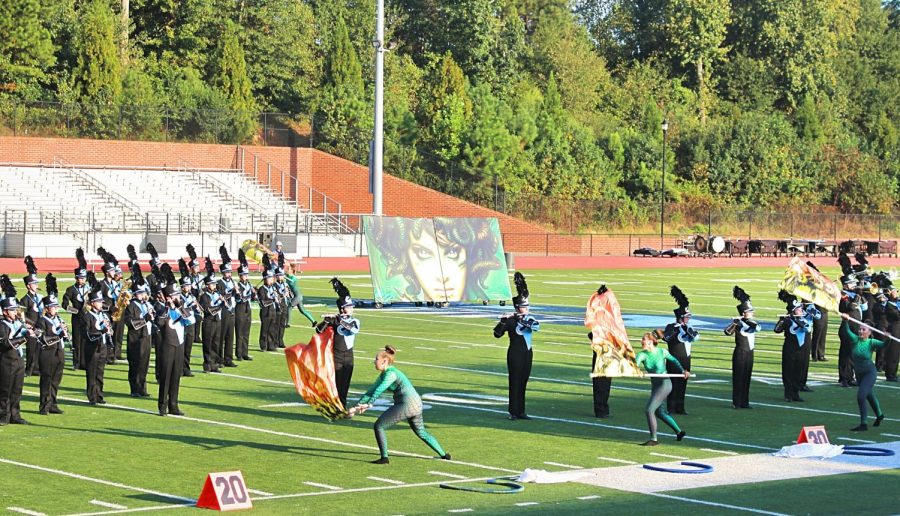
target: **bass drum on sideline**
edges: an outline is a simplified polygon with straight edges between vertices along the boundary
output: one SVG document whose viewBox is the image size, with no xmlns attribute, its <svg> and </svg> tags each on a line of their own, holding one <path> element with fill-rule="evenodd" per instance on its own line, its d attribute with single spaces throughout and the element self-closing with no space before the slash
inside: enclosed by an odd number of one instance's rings
<svg viewBox="0 0 900 516">
<path fill-rule="evenodd" d="M 697 235 L 694 240 L 693 243 L 694 250 L 698 253 L 707 253 L 708 244 L 707 240 L 701 235 Z"/>
<path fill-rule="evenodd" d="M 724 238 L 720 236 L 715 236 L 710 239 L 709 247 L 711 252 L 717 254 L 722 253 L 726 248 L 726 242 Z"/>
</svg>

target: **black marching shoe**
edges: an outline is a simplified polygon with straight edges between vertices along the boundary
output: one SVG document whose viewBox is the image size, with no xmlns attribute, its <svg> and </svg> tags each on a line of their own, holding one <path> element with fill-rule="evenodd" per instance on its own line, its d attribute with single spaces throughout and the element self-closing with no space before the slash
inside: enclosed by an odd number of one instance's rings
<svg viewBox="0 0 900 516">
<path fill-rule="evenodd" d="M 676 434 L 676 440 L 681 442 L 686 435 L 686 432 L 683 430 Z"/>
<path fill-rule="evenodd" d="M 382 457 L 376 460 L 370 462 L 373 464 L 389 464 L 389 458 L 387 457 Z"/>
<path fill-rule="evenodd" d="M 856 432 L 863 431 L 867 431 L 868 427 L 866 423 L 862 423 L 856 427 L 855 427 L 850 430 Z"/>
<path fill-rule="evenodd" d="M 876 417 L 876 418 L 873 425 L 875 427 L 879 427 L 884 418 L 884 417 L 883 413 L 882 415 Z"/>
<path fill-rule="evenodd" d="M 183 377 L 193 377 L 194 375 L 191 371 L 187 371 L 182 374 Z"/>
<path fill-rule="evenodd" d="M 175 410 L 171 410 L 168 412 L 172 415 L 177 416 L 184 416 L 185 414 L 184 412 L 179 409 L 176 408 Z"/>
<path fill-rule="evenodd" d="M 250 356 L 245 356 L 241 358 L 245 361 L 251 361 L 254 359 Z"/>
<path fill-rule="evenodd" d="M 167 414 L 165 410 L 159 410 L 158 415 L 161 416 L 165 417 Z"/>
<path fill-rule="evenodd" d="M 11 419 L 10 422 L 12 424 L 27 425 L 31 424 L 28 421 L 20 417 L 15 419 Z"/>
<path fill-rule="evenodd" d="M 59 408 L 59 407 L 54 405 L 49 408 L 49 413 L 54 414 L 64 414 L 64 411 Z"/>
<path fill-rule="evenodd" d="M 656 446 L 659 444 L 657 440 L 653 440 L 651 439 L 641 444 L 641 446 Z"/>
<path fill-rule="evenodd" d="M 525 415 L 524 413 L 517 416 L 518 419 L 527 420 L 531 420 L 532 418 L 526 414 Z"/>
<path fill-rule="evenodd" d="M 802 392 L 813 392 L 813 390 L 807 386 L 804 385 L 804 386 L 799 389 Z"/>
<path fill-rule="evenodd" d="M 518 419 L 517 416 L 510 414 L 507 418 L 512 421 L 514 421 Z"/>
<path fill-rule="evenodd" d="M 451 456 L 449 453 L 445 453 L 444 455 L 440 457 L 441 459 L 446 460 L 451 460 Z"/>
</svg>

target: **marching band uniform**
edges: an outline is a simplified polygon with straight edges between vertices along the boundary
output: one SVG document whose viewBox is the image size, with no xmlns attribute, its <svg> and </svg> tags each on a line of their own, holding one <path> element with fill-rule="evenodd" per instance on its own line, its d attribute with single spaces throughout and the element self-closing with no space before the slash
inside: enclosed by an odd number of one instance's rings
<svg viewBox="0 0 900 516">
<path fill-rule="evenodd" d="M 887 382 L 898 382 L 898 366 L 900 366 L 900 343 L 892 339 L 885 339 L 886 345 L 884 353 L 885 363 L 884 370 Z M 900 338 L 900 300 L 896 289 L 891 288 L 889 292 L 890 298 L 887 303 L 893 307 L 888 312 L 888 333 L 895 338 Z"/>
<path fill-rule="evenodd" d="M 275 285 L 278 290 L 281 302 L 278 322 L 277 327 L 277 348 L 285 348 L 284 337 L 285 329 L 287 328 L 289 312 L 291 309 L 291 300 L 292 294 L 290 289 L 285 280 L 285 271 L 280 266 L 276 270 L 276 281 Z"/>
<path fill-rule="evenodd" d="M 788 309 L 788 314 L 781 316 L 774 329 L 775 333 L 784 333 L 784 338 L 782 352 L 782 379 L 784 388 L 785 402 L 804 401 L 799 395 L 802 386 L 802 370 L 804 359 L 808 354 L 807 348 L 809 335 L 812 330 L 813 322 L 813 315 L 804 310 L 804 305 L 793 296 L 782 290 L 779 294 L 780 299 L 786 302 Z"/>
<path fill-rule="evenodd" d="M 86 261 L 82 267 L 81 263 L 74 271 L 76 282 L 67 288 L 62 300 L 62 308 L 72 314 L 71 319 L 71 342 L 73 369 L 84 369 L 83 344 L 85 329 L 82 317 L 87 299 L 91 289 L 85 280 L 87 275 Z M 83 260 L 83 252 L 80 247 L 76 255 L 80 254 L 79 263 Z"/>
<path fill-rule="evenodd" d="M 813 392 L 807 385 L 811 353 L 811 347 L 813 340 L 814 330 L 816 322 L 822 319 L 822 312 L 814 303 L 806 303 L 805 310 L 812 318 L 812 329 L 807 333 L 805 346 L 806 350 L 802 358 L 800 382 L 800 392 Z"/>
<path fill-rule="evenodd" d="M 220 328 L 222 316 L 223 304 L 222 298 L 216 288 L 216 280 L 211 272 L 205 279 L 207 287 L 199 298 L 198 302 L 203 311 L 202 334 L 202 341 L 204 361 L 203 368 L 205 372 L 219 372 L 219 363 L 222 361 L 217 352 L 220 340 Z"/>
<path fill-rule="evenodd" d="M 680 306 L 673 311 L 677 322 L 668 324 L 664 330 L 664 339 L 667 344 L 669 353 L 676 358 L 683 370 L 690 372 L 691 368 L 691 356 L 692 346 L 699 338 L 698 332 L 689 324 L 690 313 L 688 299 L 677 286 L 672 286 L 670 293 Z M 687 414 L 685 407 L 685 400 L 687 380 L 682 377 L 671 377 L 672 389 L 667 398 L 667 409 L 669 413 L 682 414 Z M 666 362 L 667 374 L 680 374 L 684 372 L 671 362 Z"/>
<path fill-rule="evenodd" d="M 138 299 L 138 295 L 149 295 L 149 287 L 142 283 L 138 285 L 133 283 L 134 296 L 122 316 L 128 328 L 127 345 L 128 374 L 130 389 L 130 396 L 135 397 L 144 397 L 149 396 L 146 387 L 146 378 L 148 373 L 152 339 L 152 329 L 154 317 L 154 310 L 150 302 L 145 299 Z"/>
<path fill-rule="evenodd" d="M 220 271 L 224 276 L 217 282 L 217 288 L 222 300 L 223 308 L 221 314 L 222 317 L 220 325 L 220 338 L 218 348 L 218 354 L 220 362 L 220 366 L 229 367 L 237 367 L 233 360 L 234 356 L 235 328 L 236 323 L 235 316 L 236 303 L 235 296 L 236 290 L 235 283 L 232 278 L 230 262 L 223 262 L 220 266 Z"/>
<path fill-rule="evenodd" d="M 44 309 L 43 299 L 37 292 L 38 277 L 36 273 L 32 273 L 27 275 L 24 279 L 28 291 L 19 302 L 25 308 L 24 317 L 27 322 L 32 328 L 36 327 L 38 321 L 43 313 Z M 32 335 L 28 335 L 26 342 L 26 362 L 25 377 L 32 376 L 37 369 L 39 356 L 39 343 L 37 338 Z"/>
<path fill-rule="evenodd" d="M 862 320 L 862 315 L 866 307 L 864 301 L 855 291 L 857 283 L 855 278 L 846 274 L 842 279 L 844 287 L 839 305 L 839 311 L 857 320 Z M 855 386 L 853 365 L 851 359 L 852 343 L 844 331 L 839 330 L 839 336 L 840 342 L 838 368 L 840 385 L 844 387 Z M 842 319 L 841 327 L 849 325 L 854 334 L 858 334 L 860 324 Z"/>
<path fill-rule="evenodd" d="M 251 315 L 251 302 L 256 300 L 256 293 L 252 285 L 247 278 L 249 274 L 249 267 L 242 262 L 238 270 L 240 279 L 236 287 L 235 330 L 235 358 L 238 360 L 253 360 L 249 355 L 249 337 L 252 318 Z"/>
<path fill-rule="evenodd" d="M 513 298 L 513 303 L 516 310 L 515 314 L 503 317 L 493 330 L 494 338 L 501 338 L 504 334 L 508 335 L 509 343 L 507 354 L 507 361 L 509 385 L 508 402 L 509 420 L 530 419 L 526 412 L 525 405 L 525 394 L 532 367 L 533 355 L 532 344 L 533 332 L 540 330 L 540 323 L 529 312 L 529 294 L 524 275 L 516 271 L 514 279 L 518 295 Z"/>
<path fill-rule="evenodd" d="M 187 314 L 189 309 L 190 317 L 185 317 L 182 321 L 183 328 L 182 329 L 183 340 L 181 349 L 183 353 L 182 368 L 182 376 L 187 377 L 193 377 L 190 365 L 192 348 L 198 329 L 197 321 L 200 316 L 201 310 L 197 301 L 192 292 L 192 279 L 188 276 L 182 276 L 180 283 L 181 285 L 180 302 Z"/>
<path fill-rule="evenodd" d="M 750 297 L 740 287 L 734 286 L 734 297 L 740 301 L 737 310 L 740 317 L 735 319 L 723 332 L 727 335 L 733 335 L 735 340 L 735 347 L 732 357 L 732 380 L 733 386 L 732 393 L 733 409 L 752 408 L 749 403 L 749 395 L 754 359 L 755 337 L 760 328 L 758 323 L 752 319 L 753 313 L 753 308 L 750 302 Z"/>
<path fill-rule="evenodd" d="M 827 361 L 826 354 L 826 348 L 828 321 L 828 310 L 821 310 L 821 317 L 814 320 L 812 338 L 810 349 L 811 359 L 814 361 Z"/>
<path fill-rule="evenodd" d="M 339 312 L 336 316 L 327 317 L 316 326 L 316 331 L 320 333 L 330 326 L 333 330 L 333 350 L 335 374 L 335 382 L 339 397 L 343 406 L 347 408 L 347 400 L 354 367 L 354 350 L 355 338 L 360 329 L 360 321 L 353 316 L 354 303 L 347 288 L 336 277 L 330 281 L 338 296 L 336 302 Z"/>
<path fill-rule="evenodd" d="M 106 403 L 103 396 L 104 373 L 107 360 L 107 355 L 113 351 L 112 338 L 113 326 L 107 311 L 102 310 L 101 303 L 106 303 L 106 297 L 102 291 L 91 292 L 89 298 L 90 308 L 84 313 L 83 317 L 86 333 L 84 352 L 86 371 L 87 397 L 91 405 Z"/>
<path fill-rule="evenodd" d="M 610 413 L 609 404 L 609 399 L 611 388 L 611 382 L 612 378 L 607 376 L 599 376 L 597 377 L 592 377 L 592 386 L 593 408 L 595 417 L 600 418 L 608 418 Z M 594 371 L 598 354 L 592 350 L 591 354 L 592 356 L 591 371 Z M 592 331 L 587 334 L 588 341 L 592 342 L 593 336 Z"/>
<path fill-rule="evenodd" d="M 51 308 L 59 306 L 56 294 L 55 279 L 51 280 L 48 274 L 48 296 L 44 298 L 45 312 L 41 317 L 36 326 L 41 334 L 40 341 L 41 345 L 39 353 L 40 387 L 40 401 L 39 410 L 42 415 L 64 413 L 57 405 L 57 396 L 65 365 L 65 344 L 70 339 L 64 323 L 58 313 L 51 314 Z M 54 285 L 52 290 L 49 286 L 52 280 Z"/>
<path fill-rule="evenodd" d="M 109 316 L 112 327 L 111 341 L 114 347 L 108 351 L 106 358 L 107 364 L 113 364 L 121 352 L 121 342 L 117 339 L 120 337 L 119 330 L 119 322 L 121 322 L 124 334 L 124 321 L 116 322 L 111 320 L 111 316 L 115 309 L 118 299 L 122 293 L 121 290 L 121 284 L 114 278 L 116 266 L 112 262 L 107 262 L 103 265 L 102 269 L 105 274 L 104 280 L 100 282 L 100 290 L 103 295 L 104 305 L 104 312 Z"/>
<path fill-rule="evenodd" d="M 157 303 L 156 318 L 155 322 L 160 331 L 160 340 L 157 377 L 159 384 L 158 405 L 159 415 L 164 416 L 168 413 L 174 415 L 185 415 L 178 407 L 178 398 L 182 373 L 184 367 L 183 360 L 185 354 L 182 348 L 187 339 L 183 329 L 193 326 L 193 309 L 180 304 L 183 294 L 176 293 L 175 286 L 170 284 L 163 287 L 163 293 L 167 300 L 167 304 Z"/>
<path fill-rule="evenodd" d="M 0 306 L 3 312 L 0 322 L 0 426 L 8 424 L 29 424 L 21 417 L 20 405 L 25 373 L 25 360 L 26 336 L 28 331 L 22 322 L 17 319 L 18 306 L 14 295 L 1 299 Z M 4 274 L 5 281 L 9 283 L 9 278 Z"/>
<path fill-rule="evenodd" d="M 260 328 L 259 345 L 261 351 L 277 351 L 277 331 L 278 315 L 281 305 L 278 293 L 277 288 L 274 284 L 274 272 L 270 269 L 266 268 L 263 272 L 264 284 L 259 287 L 257 291 L 257 298 L 260 305 Z"/>
</svg>

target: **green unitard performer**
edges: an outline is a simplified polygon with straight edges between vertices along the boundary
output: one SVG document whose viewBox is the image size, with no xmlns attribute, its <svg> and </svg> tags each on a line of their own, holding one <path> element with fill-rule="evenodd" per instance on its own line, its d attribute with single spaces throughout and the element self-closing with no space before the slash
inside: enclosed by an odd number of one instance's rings
<svg viewBox="0 0 900 516">
<path fill-rule="evenodd" d="M 380 351 L 374 360 L 375 368 L 381 372 L 375 383 L 360 399 L 358 405 L 349 411 L 351 416 L 361 413 L 371 407 L 371 403 L 386 391 L 393 392 L 394 404 L 378 418 L 374 426 L 374 430 L 381 457 L 372 462 L 376 464 L 389 464 L 387 444 L 386 429 L 402 420 L 406 420 L 414 432 L 443 459 L 451 460 L 450 454 L 445 452 L 436 439 L 426 431 L 424 424 L 422 400 L 405 374 L 393 366 L 396 350 L 391 346 L 386 346 L 384 350 Z"/>
<path fill-rule="evenodd" d="M 654 446 L 658 445 L 657 434 L 657 415 L 675 432 L 677 440 L 681 441 L 686 434 L 667 411 L 666 402 L 667 397 L 672 390 L 672 381 L 668 378 L 653 377 L 651 381 L 652 387 L 651 396 L 647 403 L 645 411 L 651 436 L 651 439 L 641 445 L 646 446 Z M 637 367 L 642 367 L 650 374 L 666 374 L 666 361 L 672 362 L 684 375 L 685 379 L 689 378 L 690 373 L 684 370 L 680 362 L 665 349 L 657 348 L 656 344 L 664 335 L 660 329 L 645 334 L 642 339 L 642 350 L 636 356 Z"/>
<path fill-rule="evenodd" d="M 877 377 L 877 371 L 871 355 L 876 349 L 885 347 L 885 342 L 871 337 L 871 329 L 865 325 L 859 325 L 859 335 L 854 333 L 849 324 L 843 324 L 840 329 L 843 338 L 852 344 L 851 357 L 858 384 L 857 399 L 860 417 L 860 425 L 851 429 L 853 431 L 868 431 L 867 420 L 867 402 L 872 408 L 876 416 L 874 426 L 878 427 L 885 418 L 879 402 L 873 390 Z M 849 319 L 849 314 L 841 313 L 843 319 Z M 871 324 L 870 320 L 864 324 Z"/>
<path fill-rule="evenodd" d="M 314 318 L 305 308 L 303 304 L 303 297 L 299 287 L 299 277 L 295 273 L 294 267 L 289 262 L 286 266 L 286 280 L 293 295 L 291 299 L 291 308 L 296 306 L 302 315 L 309 320 L 313 327 L 317 324 Z M 293 311 L 292 309 L 288 311 L 286 324 L 290 326 L 291 315 Z"/>
</svg>

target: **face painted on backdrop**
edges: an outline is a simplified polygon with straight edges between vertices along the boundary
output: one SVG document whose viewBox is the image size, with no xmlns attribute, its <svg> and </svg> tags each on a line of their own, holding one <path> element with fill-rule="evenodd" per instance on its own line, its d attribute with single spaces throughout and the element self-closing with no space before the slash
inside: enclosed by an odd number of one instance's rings
<svg viewBox="0 0 900 516">
<path fill-rule="evenodd" d="M 466 281 L 466 251 L 464 247 L 452 242 L 447 242 L 440 246 L 429 232 L 423 231 L 417 238 L 412 234 L 408 254 L 409 262 L 414 273 L 427 298 L 433 300 L 444 300 L 445 296 L 452 300 L 460 299 L 464 292 Z"/>
</svg>

